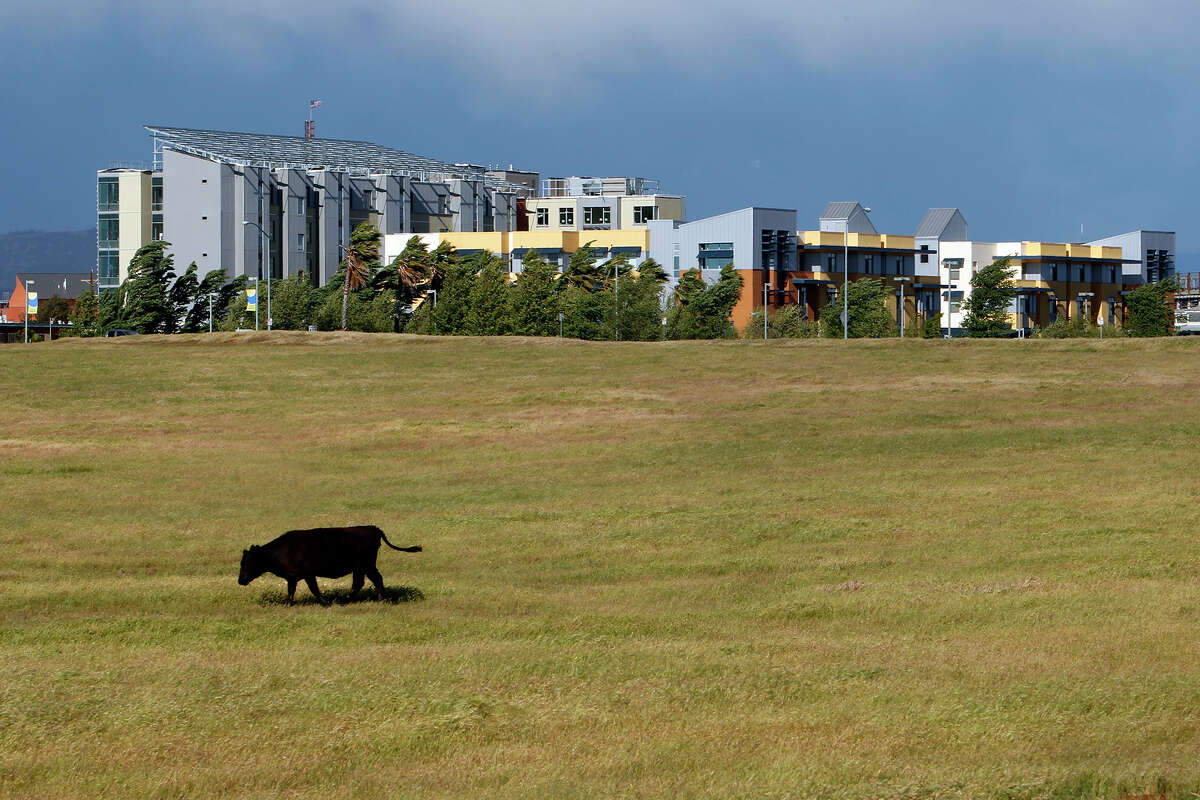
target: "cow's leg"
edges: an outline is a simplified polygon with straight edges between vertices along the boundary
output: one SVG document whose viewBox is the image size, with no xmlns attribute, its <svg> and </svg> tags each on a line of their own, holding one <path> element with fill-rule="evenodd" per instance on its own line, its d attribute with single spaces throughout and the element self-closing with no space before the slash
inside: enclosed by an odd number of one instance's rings
<svg viewBox="0 0 1200 800">
<path fill-rule="evenodd" d="M 363 572 L 359 571 L 355 571 L 353 574 L 353 579 L 351 589 L 351 596 L 355 596 L 363 587 L 365 576 Z"/>
<path fill-rule="evenodd" d="M 293 579 L 287 579 L 287 601 L 290 606 L 294 603 L 294 596 L 297 585 L 297 580 Z"/>
<path fill-rule="evenodd" d="M 371 581 L 375 587 L 380 600 L 384 600 L 384 594 L 385 590 L 381 574 L 376 567 L 372 566 L 366 573 L 366 575 Z"/>
<path fill-rule="evenodd" d="M 305 582 L 313 596 L 323 605 L 329 605 L 329 601 L 321 595 L 315 578 L 315 577 L 304 577 Z"/>
</svg>

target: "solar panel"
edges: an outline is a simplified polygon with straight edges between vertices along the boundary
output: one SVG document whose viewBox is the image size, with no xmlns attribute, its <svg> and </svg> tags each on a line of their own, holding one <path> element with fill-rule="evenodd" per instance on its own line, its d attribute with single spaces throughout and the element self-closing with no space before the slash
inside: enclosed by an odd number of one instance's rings
<svg viewBox="0 0 1200 800">
<path fill-rule="evenodd" d="M 166 147 L 190 152 L 222 161 L 269 168 L 324 169 L 362 174 L 392 172 L 418 177 L 436 175 L 445 178 L 485 179 L 488 186 L 508 191 L 524 188 L 504 181 L 486 179 L 482 170 L 464 167 L 363 141 L 272 135 L 146 125 L 147 129 Z"/>
</svg>

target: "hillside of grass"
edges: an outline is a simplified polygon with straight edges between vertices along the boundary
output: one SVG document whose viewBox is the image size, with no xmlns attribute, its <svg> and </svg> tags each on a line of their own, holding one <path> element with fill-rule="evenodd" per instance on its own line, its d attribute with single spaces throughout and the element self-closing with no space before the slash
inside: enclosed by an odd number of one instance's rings
<svg viewBox="0 0 1200 800">
<path fill-rule="evenodd" d="M 0 797 L 381 797 L 1110 798 L 1149 793 L 1184 799 L 1200 794 L 1200 588 L 1195 530 L 1200 343 L 1190 341 L 856 341 L 603 343 L 278 332 L 60 342 L 0 349 L 7 392 L 0 461 Z M 240 552 L 294 527 L 378 523 L 395 545 L 423 544 L 424 553 L 379 553 L 387 598 L 349 599 L 349 579 L 320 582 L 339 601 L 324 609 L 300 586 L 292 608 L 277 577 L 236 585 Z"/>
</svg>

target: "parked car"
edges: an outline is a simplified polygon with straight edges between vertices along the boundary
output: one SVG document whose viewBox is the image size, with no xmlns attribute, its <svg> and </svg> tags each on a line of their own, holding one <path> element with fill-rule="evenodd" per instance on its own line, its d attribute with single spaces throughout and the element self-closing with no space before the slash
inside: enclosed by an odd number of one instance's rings
<svg viewBox="0 0 1200 800">
<path fill-rule="evenodd" d="M 138 332 L 130 329 L 111 329 L 105 332 L 105 337 L 132 336 L 140 335 Z"/>
</svg>

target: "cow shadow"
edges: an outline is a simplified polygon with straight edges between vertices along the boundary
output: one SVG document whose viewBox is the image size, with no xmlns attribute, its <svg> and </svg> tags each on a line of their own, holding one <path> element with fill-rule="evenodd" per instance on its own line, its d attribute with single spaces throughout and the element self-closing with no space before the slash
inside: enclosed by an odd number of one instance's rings
<svg viewBox="0 0 1200 800">
<path fill-rule="evenodd" d="M 380 602 L 394 604 L 424 601 L 425 596 L 421 590 L 415 587 L 399 586 L 386 586 L 381 596 L 374 587 L 361 589 L 357 594 L 352 594 L 349 588 L 338 588 L 322 589 L 322 596 L 331 605 L 349 605 L 372 602 Z M 286 591 L 270 591 L 263 593 L 259 600 L 260 606 L 288 606 Z M 320 606 L 319 602 L 302 586 L 297 589 L 294 606 Z"/>
</svg>

